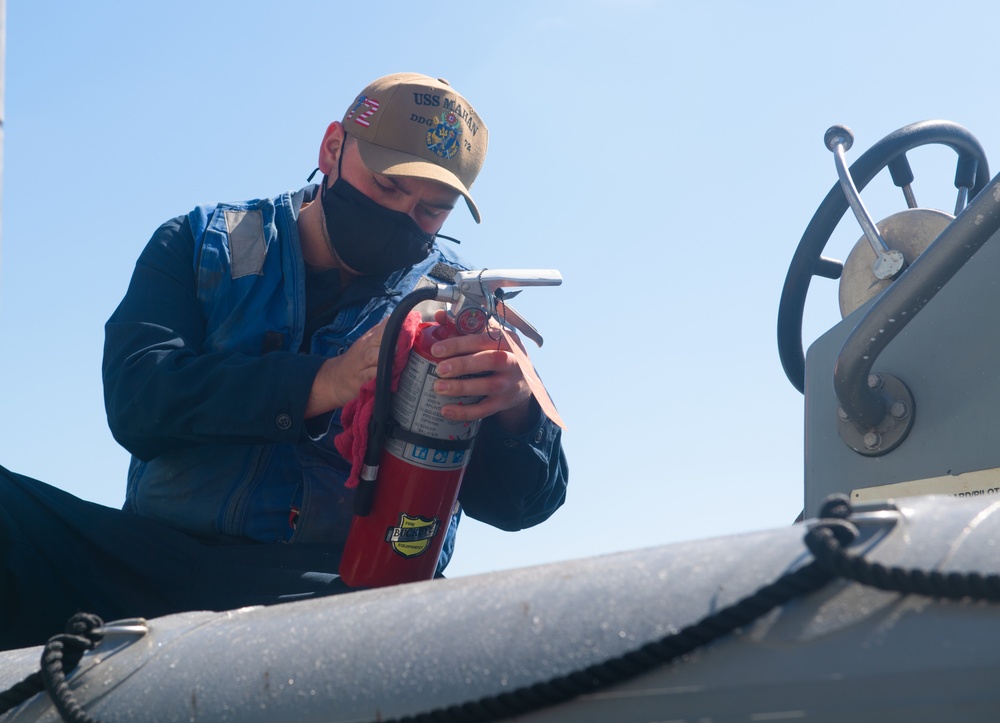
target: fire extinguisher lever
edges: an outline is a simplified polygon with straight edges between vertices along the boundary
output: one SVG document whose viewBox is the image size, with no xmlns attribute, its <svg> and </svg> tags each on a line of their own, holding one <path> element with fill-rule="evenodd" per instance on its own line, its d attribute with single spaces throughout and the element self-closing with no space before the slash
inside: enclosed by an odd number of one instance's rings
<svg viewBox="0 0 1000 723">
<path fill-rule="evenodd" d="M 560 272 L 553 269 L 484 269 L 477 271 L 464 271 L 456 274 L 454 286 L 450 288 L 448 297 L 439 300 L 452 302 L 451 314 L 457 317 L 464 309 L 475 308 L 484 310 L 489 317 L 513 327 L 541 347 L 543 340 L 537 330 L 505 301 L 521 292 L 505 292 L 506 287 L 557 286 L 563 282 Z"/>
</svg>

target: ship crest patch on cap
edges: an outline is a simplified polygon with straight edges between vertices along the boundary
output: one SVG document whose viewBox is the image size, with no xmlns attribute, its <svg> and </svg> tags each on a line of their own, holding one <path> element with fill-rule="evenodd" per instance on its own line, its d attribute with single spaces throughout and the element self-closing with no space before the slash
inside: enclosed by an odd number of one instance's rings
<svg viewBox="0 0 1000 723">
<path fill-rule="evenodd" d="M 459 116 L 453 112 L 446 112 L 439 117 L 435 116 L 433 120 L 434 124 L 427 133 L 427 147 L 430 151 L 443 158 L 452 159 L 459 150 L 459 137 L 462 133 Z"/>
</svg>

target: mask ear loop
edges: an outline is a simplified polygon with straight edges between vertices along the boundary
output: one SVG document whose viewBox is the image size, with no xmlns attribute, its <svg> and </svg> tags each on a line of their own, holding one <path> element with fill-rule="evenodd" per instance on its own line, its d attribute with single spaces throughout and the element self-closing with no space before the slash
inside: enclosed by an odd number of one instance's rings
<svg viewBox="0 0 1000 723">
<path fill-rule="evenodd" d="M 320 193 L 321 205 L 325 198 L 325 192 L 326 194 L 328 175 L 323 174 L 320 184 Z M 307 178 L 307 183 L 312 181 L 313 178 L 320 170 L 318 166 Z"/>
<path fill-rule="evenodd" d="M 347 136 L 345 132 L 344 143 L 341 148 L 341 151 L 338 155 L 338 178 L 341 176 L 342 162 L 344 148 L 346 145 L 346 140 Z M 325 193 L 328 177 L 325 173 L 322 179 L 321 194 L 321 198 Z M 306 180 L 309 184 L 318 172 L 320 172 L 320 168 L 316 167 L 309 175 Z"/>
</svg>

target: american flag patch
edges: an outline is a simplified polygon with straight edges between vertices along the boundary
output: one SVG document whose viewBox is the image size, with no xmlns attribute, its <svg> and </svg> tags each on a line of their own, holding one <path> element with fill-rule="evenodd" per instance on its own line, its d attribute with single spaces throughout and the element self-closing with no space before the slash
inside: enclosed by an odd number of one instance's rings
<svg viewBox="0 0 1000 723">
<path fill-rule="evenodd" d="M 375 99 L 362 95 L 357 100 L 354 106 L 348 114 L 347 119 L 353 118 L 354 122 L 365 127 L 370 127 L 370 121 L 368 120 L 379 108 L 379 102 Z M 356 118 L 354 115 L 358 109 L 363 107 L 364 109 Z"/>
</svg>

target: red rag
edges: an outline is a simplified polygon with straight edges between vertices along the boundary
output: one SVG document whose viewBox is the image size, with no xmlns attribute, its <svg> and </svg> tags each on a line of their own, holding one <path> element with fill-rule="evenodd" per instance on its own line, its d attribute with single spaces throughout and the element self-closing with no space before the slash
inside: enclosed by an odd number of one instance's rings
<svg viewBox="0 0 1000 723">
<path fill-rule="evenodd" d="M 354 488 L 358 486 L 368 440 L 369 424 L 373 413 L 376 381 L 372 380 L 362 387 L 358 396 L 343 407 L 341 416 L 342 432 L 335 437 L 334 442 L 336 448 L 344 458 L 351 461 L 352 465 L 351 473 L 345 484 L 346 488 Z M 422 322 L 420 312 L 412 311 L 405 319 L 398 338 L 393 364 L 391 389 L 394 393 L 398 386 L 398 381 L 409 355 L 410 350 L 420 330 Z"/>
</svg>

